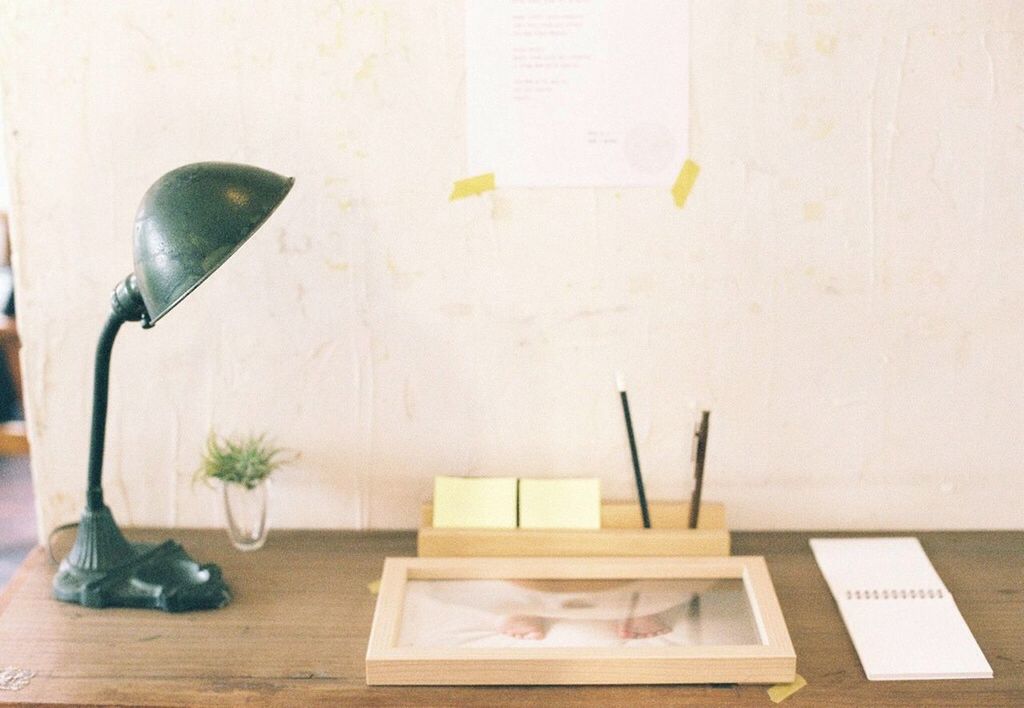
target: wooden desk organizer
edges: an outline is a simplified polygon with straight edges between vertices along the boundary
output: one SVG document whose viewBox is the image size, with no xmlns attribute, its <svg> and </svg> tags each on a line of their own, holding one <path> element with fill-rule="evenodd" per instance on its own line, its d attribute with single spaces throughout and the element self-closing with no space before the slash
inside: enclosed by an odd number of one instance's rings
<svg viewBox="0 0 1024 708">
<path fill-rule="evenodd" d="M 634 502 L 606 502 L 601 505 L 601 529 L 521 529 L 434 528 L 432 524 L 433 512 L 432 504 L 428 503 L 422 507 L 421 522 L 417 540 L 419 557 L 586 556 L 726 556 L 730 554 L 730 535 L 726 526 L 724 505 L 712 502 L 702 503 L 697 529 L 688 529 L 689 503 L 653 502 L 648 505 L 652 528 L 643 529 L 638 504 Z"/>
</svg>

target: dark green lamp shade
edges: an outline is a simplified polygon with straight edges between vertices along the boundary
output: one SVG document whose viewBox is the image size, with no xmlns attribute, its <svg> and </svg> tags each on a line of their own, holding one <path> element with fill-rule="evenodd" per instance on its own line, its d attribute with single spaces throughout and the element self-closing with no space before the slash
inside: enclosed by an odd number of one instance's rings
<svg viewBox="0 0 1024 708">
<path fill-rule="evenodd" d="M 144 197 L 137 214 L 134 229 L 134 275 L 148 314 L 147 325 L 152 325 L 200 284 L 241 246 L 271 214 L 291 189 L 294 180 L 260 168 L 232 163 L 204 162 L 187 165 L 167 173 L 151 186 Z"/>
</svg>

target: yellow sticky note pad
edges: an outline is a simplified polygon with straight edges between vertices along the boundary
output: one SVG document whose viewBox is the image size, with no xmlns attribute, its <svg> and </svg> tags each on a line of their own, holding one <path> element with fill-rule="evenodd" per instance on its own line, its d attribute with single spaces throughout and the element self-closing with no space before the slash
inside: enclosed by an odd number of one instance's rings
<svg viewBox="0 0 1024 708">
<path fill-rule="evenodd" d="M 601 509 L 600 480 L 596 478 L 578 478 L 574 479 L 521 479 L 519 483 L 519 527 L 524 528 L 569 528 L 596 529 L 600 528 Z"/>
<path fill-rule="evenodd" d="M 433 505 L 433 527 L 438 528 L 515 528 L 517 519 L 517 480 L 513 478 L 484 477 L 478 478 L 439 476 L 435 478 Z"/>
<path fill-rule="evenodd" d="M 480 175 L 456 181 L 453 185 L 453 189 L 449 199 L 450 201 L 480 194 L 495 189 L 495 176 L 493 172 Z"/>
</svg>

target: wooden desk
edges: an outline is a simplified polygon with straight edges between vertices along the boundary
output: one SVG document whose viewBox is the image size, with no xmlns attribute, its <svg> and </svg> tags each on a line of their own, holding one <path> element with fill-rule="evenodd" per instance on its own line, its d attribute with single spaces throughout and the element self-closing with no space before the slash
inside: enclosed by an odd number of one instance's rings
<svg viewBox="0 0 1024 708">
<path fill-rule="evenodd" d="M 236 597 L 231 605 L 218 611 L 177 615 L 135 610 L 91 610 L 50 600 L 50 582 L 55 569 L 42 549 L 35 549 L 0 598 L 0 665 L 35 670 L 36 676 L 21 692 L 0 692 L 0 701 L 190 705 L 282 704 L 467 705 L 549 704 L 614 705 L 620 704 L 771 705 L 764 686 L 500 687 L 495 688 L 365 687 L 363 661 L 375 599 L 366 584 L 378 577 L 383 557 L 415 554 L 413 533 L 272 532 L 264 550 L 244 555 L 231 549 L 223 532 L 178 530 L 172 533 L 199 561 L 220 563 Z M 766 555 L 797 653 L 799 670 L 809 685 L 786 701 L 790 705 L 1024 705 L 1024 533 L 917 533 L 936 568 L 947 584 L 995 671 L 994 680 L 872 683 L 866 680 L 833 601 L 810 553 L 805 533 L 736 533 L 733 553 Z M 129 532 L 134 540 L 163 540 L 165 532 Z"/>
</svg>

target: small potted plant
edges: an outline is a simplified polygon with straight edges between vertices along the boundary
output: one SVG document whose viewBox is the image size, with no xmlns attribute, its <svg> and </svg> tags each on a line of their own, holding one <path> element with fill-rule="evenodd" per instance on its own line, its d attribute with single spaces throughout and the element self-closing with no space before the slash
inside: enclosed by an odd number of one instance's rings
<svg viewBox="0 0 1024 708">
<path fill-rule="evenodd" d="M 270 478 L 273 472 L 288 462 L 286 451 L 267 442 L 265 435 L 230 438 L 222 438 L 211 432 L 207 442 L 200 469 L 196 473 L 197 478 L 209 483 L 214 479 L 221 480 L 229 538 L 237 549 L 245 551 L 257 550 L 264 545 L 268 532 L 267 513 Z"/>
</svg>

